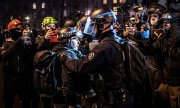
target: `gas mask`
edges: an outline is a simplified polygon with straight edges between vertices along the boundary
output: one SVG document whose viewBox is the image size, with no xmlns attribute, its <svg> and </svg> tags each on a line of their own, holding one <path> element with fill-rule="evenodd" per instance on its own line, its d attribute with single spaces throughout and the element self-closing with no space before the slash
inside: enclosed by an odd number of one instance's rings
<svg viewBox="0 0 180 108">
<path fill-rule="evenodd" d="M 158 25 L 159 17 L 159 15 L 157 14 L 151 14 L 150 19 L 150 23 L 153 27 L 154 26 Z"/>
</svg>

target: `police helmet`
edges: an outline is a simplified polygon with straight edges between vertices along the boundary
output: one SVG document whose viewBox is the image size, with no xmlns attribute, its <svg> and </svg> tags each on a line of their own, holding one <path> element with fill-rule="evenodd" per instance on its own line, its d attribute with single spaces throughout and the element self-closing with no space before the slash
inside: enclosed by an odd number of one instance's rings
<svg viewBox="0 0 180 108">
<path fill-rule="evenodd" d="M 91 17 L 95 22 L 95 24 L 99 25 L 107 23 L 112 23 L 112 22 L 117 20 L 117 19 L 113 11 L 110 9 L 106 7 L 102 7 L 104 8 L 100 8 L 98 9 L 93 11 L 91 15 Z"/>
</svg>

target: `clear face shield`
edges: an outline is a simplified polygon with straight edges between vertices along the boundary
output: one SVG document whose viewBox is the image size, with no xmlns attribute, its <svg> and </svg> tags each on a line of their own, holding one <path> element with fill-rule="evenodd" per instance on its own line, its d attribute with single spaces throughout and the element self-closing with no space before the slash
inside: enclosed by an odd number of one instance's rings
<svg viewBox="0 0 180 108">
<path fill-rule="evenodd" d="M 95 35 L 94 28 L 95 30 L 95 24 L 90 17 L 88 17 L 86 22 L 85 25 L 83 33 L 91 36 L 94 37 Z"/>
<path fill-rule="evenodd" d="M 103 32 L 103 30 L 107 29 L 107 27 L 104 28 L 104 24 L 110 24 L 110 26 L 112 22 L 116 20 L 117 20 L 117 19 L 114 13 L 112 12 L 114 11 L 108 11 L 110 12 L 103 13 L 96 16 L 92 19 L 93 18 L 88 17 L 86 22 L 85 27 L 83 32 L 85 33 L 83 34 L 87 34 L 93 37 L 96 37 Z"/>
</svg>

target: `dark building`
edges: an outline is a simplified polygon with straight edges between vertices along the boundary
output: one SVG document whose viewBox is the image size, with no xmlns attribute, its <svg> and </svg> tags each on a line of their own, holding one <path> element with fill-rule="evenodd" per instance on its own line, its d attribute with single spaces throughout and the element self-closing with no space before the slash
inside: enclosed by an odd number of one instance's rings
<svg viewBox="0 0 180 108">
<path fill-rule="evenodd" d="M 86 11 L 89 10 L 91 11 L 96 8 L 103 5 L 107 5 L 109 7 L 114 11 L 116 15 L 121 15 L 120 5 L 120 1 L 123 1 L 121 0 L 0 0 L 0 25 L 4 27 L 2 28 L 5 28 L 9 21 L 13 18 L 18 18 L 25 23 L 29 23 L 31 25 L 36 28 L 40 28 L 41 26 L 42 19 L 46 16 L 52 16 L 56 18 L 59 22 L 58 25 L 61 26 L 63 25 L 64 20 L 66 20 L 66 18 L 71 18 L 75 20 L 76 20 L 84 15 L 85 15 Z M 146 4 L 150 3 L 150 0 L 127 0 L 128 2 L 135 3 L 142 2 L 142 5 L 146 5 Z M 155 1 L 157 0 L 152 0 Z"/>
<path fill-rule="evenodd" d="M 36 28 L 40 28 L 41 26 L 42 19 L 46 16 L 52 16 L 56 18 L 59 22 L 58 25 L 61 26 L 63 25 L 64 20 L 66 20 L 66 18 L 71 18 L 75 20 L 77 20 L 84 15 L 85 15 L 86 11 L 89 10 L 91 11 L 96 8 L 103 5 L 108 5 L 117 15 L 118 11 L 117 7 L 118 9 L 119 1 L 121 0 L 27 0 L 29 1 L 21 0 L 1 0 L 0 3 L 0 8 L 1 6 L 0 13 L 0 25 L 3 25 L 4 29 L 8 23 L 11 19 L 16 18 L 20 19 L 22 22 L 27 23 Z"/>
<path fill-rule="evenodd" d="M 6 26 L 10 20 L 14 19 L 12 18 L 17 18 L 21 20 L 22 22 L 27 23 L 36 28 L 40 28 L 42 20 L 45 16 L 52 16 L 56 18 L 59 22 L 59 26 L 62 26 L 63 23 L 66 18 L 71 18 L 75 19 L 75 20 L 84 15 L 86 11 L 90 9 L 91 10 L 96 7 L 100 5 L 102 5 L 102 0 L 27 0 L 29 1 L 23 0 L 1 0 L 0 3 L 0 25 L 4 27 L 2 28 L 6 28 Z"/>
</svg>

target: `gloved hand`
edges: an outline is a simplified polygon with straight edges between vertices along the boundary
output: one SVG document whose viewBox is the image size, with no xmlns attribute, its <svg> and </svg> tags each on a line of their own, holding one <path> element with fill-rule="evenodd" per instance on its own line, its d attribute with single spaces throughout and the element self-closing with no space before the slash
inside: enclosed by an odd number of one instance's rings
<svg viewBox="0 0 180 108">
<path fill-rule="evenodd" d="M 22 45 L 31 45 L 32 44 L 31 41 L 30 37 L 20 37 L 16 40 L 15 45 L 16 47 Z"/>
<path fill-rule="evenodd" d="M 31 38 L 29 37 L 22 37 L 22 42 L 23 40 L 22 44 L 25 45 L 32 45 Z"/>
</svg>

